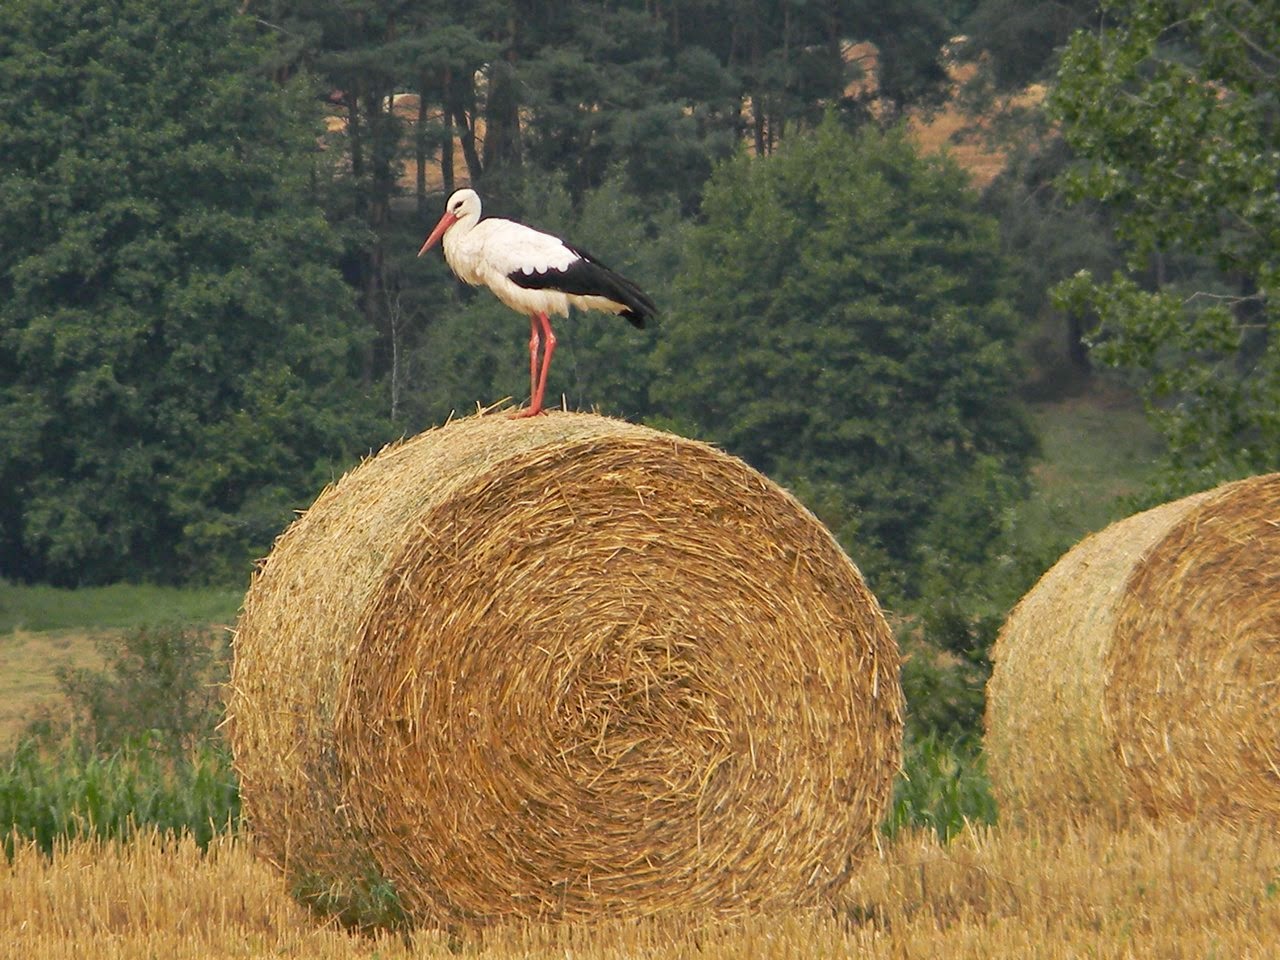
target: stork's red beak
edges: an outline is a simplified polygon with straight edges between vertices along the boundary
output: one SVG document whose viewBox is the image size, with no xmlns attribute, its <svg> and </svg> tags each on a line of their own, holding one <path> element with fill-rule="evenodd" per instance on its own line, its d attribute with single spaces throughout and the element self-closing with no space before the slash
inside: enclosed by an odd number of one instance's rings
<svg viewBox="0 0 1280 960">
<path fill-rule="evenodd" d="M 417 256 L 421 256 L 436 243 L 453 224 L 457 221 L 458 217 L 451 212 L 446 211 L 436 226 L 430 234 L 418 252 Z"/>
</svg>

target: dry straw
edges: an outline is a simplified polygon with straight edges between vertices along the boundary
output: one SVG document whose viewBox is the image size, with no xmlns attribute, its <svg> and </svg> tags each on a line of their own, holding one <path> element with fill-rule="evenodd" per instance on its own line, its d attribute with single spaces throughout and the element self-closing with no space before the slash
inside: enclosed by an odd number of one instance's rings
<svg viewBox="0 0 1280 960">
<path fill-rule="evenodd" d="M 842 884 L 882 818 L 900 757 L 901 704 L 896 647 L 875 599 L 825 528 L 788 494 L 741 462 L 706 445 L 594 415 L 557 414 L 521 423 L 488 416 L 457 421 L 384 451 L 344 477 L 281 537 L 253 581 L 237 631 L 230 726 L 245 811 L 263 850 L 301 888 L 339 908 L 384 875 L 417 922 L 474 925 L 510 918 L 633 917 L 673 909 L 736 913 L 817 902 Z"/>
<path fill-rule="evenodd" d="M 1016 606 L 996 641 L 986 717 L 989 770 L 1003 812 L 1019 818 L 1103 816 L 1124 820 L 1136 815 L 1189 817 L 1209 814 L 1266 821 L 1280 815 L 1280 473 L 1227 484 L 1127 518 L 1086 539 L 1066 554 Z"/>
</svg>

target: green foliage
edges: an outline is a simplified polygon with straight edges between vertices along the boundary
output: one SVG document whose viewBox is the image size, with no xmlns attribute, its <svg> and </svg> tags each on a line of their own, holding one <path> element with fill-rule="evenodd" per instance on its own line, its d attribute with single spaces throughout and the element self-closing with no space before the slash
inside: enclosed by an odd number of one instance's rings
<svg viewBox="0 0 1280 960">
<path fill-rule="evenodd" d="M 970 823 L 991 824 L 996 821 L 997 809 L 985 771 L 984 759 L 976 739 L 950 740 L 934 736 L 908 740 L 905 746 L 903 772 L 896 786 L 892 806 L 883 826 L 885 833 L 891 837 L 906 827 L 930 828 L 948 840 Z"/>
<path fill-rule="evenodd" d="M 277 86 L 265 73 L 270 52 L 234 2 L 34 0 L 0 8 L 0 228 L 0 574 L 70 584 L 148 577 L 166 582 L 193 576 L 239 579 L 295 509 L 354 448 L 355 429 L 369 421 L 351 387 L 356 334 L 351 296 L 331 262 L 337 249 L 310 190 L 317 116 L 298 85 Z"/>
<path fill-rule="evenodd" d="M 980 733 L 986 683 L 992 668 L 987 654 L 1009 609 L 1061 552 L 1037 540 L 1027 540 L 1017 525 L 1018 511 L 1025 505 L 1023 486 L 990 463 L 942 499 L 923 539 L 918 577 L 920 592 L 901 606 L 907 617 L 899 626 L 899 644 L 906 656 L 901 677 L 907 702 L 907 738 L 976 736 Z"/>
<path fill-rule="evenodd" d="M 1075 34 L 1064 58 L 1050 106 L 1080 161 L 1063 180 L 1070 197 L 1101 200 L 1116 212 L 1118 234 L 1129 253 L 1127 270 L 1102 281 L 1084 273 L 1061 285 L 1056 294 L 1062 307 L 1097 319 L 1095 354 L 1106 362 L 1145 373 L 1144 394 L 1167 441 L 1175 486 L 1198 487 L 1226 477 L 1275 469 L 1280 461 L 1280 339 L 1275 336 L 1278 315 L 1273 293 L 1280 281 L 1280 193 L 1280 119 L 1274 95 L 1274 63 L 1280 56 L 1280 21 L 1271 5 L 1222 0 L 1199 4 L 1161 0 L 1130 0 L 1108 4 L 1106 29 Z"/>
<path fill-rule="evenodd" d="M 1098 0 L 980 0 L 964 25 L 966 37 L 963 47 L 967 58 L 985 61 L 997 88 L 1008 91 L 1019 89 L 1033 82 L 1045 79 L 1055 65 L 1055 54 L 1068 39 L 1071 33 L 1097 12 Z"/>
<path fill-rule="evenodd" d="M 1058 136 L 1045 131 L 1031 139 L 1023 132 L 1024 147 L 1008 147 L 1011 153 L 1006 170 L 983 194 L 982 208 L 999 221 L 1002 246 L 1013 270 L 1012 305 L 1020 319 L 1019 348 L 1027 360 L 1028 376 L 1021 393 L 1031 400 L 1057 400 L 1080 393 L 1092 383 L 1093 365 L 1085 343 L 1081 317 L 1055 309 L 1050 293 L 1051 287 L 1083 268 L 1108 273 L 1122 262 L 1105 209 L 1096 204 L 1069 204 L 1053 182 L 1069 161 L 1069 152 Z M 1043 110 L 1038 108 L 1028 122 L 1044 123 Z"/>
<path fill-rule="evenodd" d="M 539 175 L 552 170 L 564 176 L 573 197 L 601 184 L 614 169 L 624 170 L 629 192 L 653 199 L 675 196 L 684 208 L 692 208 L 715 160 L 728 156 L 737 143 L 737 85 L 729 67 L 700 45 L 676 50 L 666 43 L 664 21 L 639 5 L 597 7 L 588 12 L 578 4 L 566 3 L 547 8 L 543 16 L 522 18 L 523 42 L 529 54 L 518 70 L 530 114 L 524 138 L 525 153 Z"/>
<path fill-rule="evenodd" d="M 958 624 L 943 622 L 925 624 L 916 620 L 905 621 L 897 630 L 900 647 L 904 656 L 901 679 L 906 706 L 905 735 L 909 741 L 941 736 L 949 740 L 977 735 L 981 729 L 985 686 L 991 667 L 985 655 L 999 623 L 995 623 L 990 636 L 973 637 L 971 622 L 957 613 Z"/>
<path fill-rule="evenodd" d="M 709 437 L 795 490 L 853 551 L 881 595 L 896 599 L 920 594 L 922 570 L 968 565 L 997 528 L 1004 507 L 1024 489 L 1034 441 L 1024 412 L 1010 392 L 1017 373 L 1010 346 L 1014 321 L 1003 297 L 1004 269 L 993 222 L 979 213 L 962 173 L 946 160 L 922 158 L 901 135 L 864 130 L 855 138 L 829 119 L 815 136 L 794 142 L 773 158 L 738 160 L 720 169 L 708 186 L 702 224 L 693 230 L 676 284 L 673 308 L 659 349 L 655 407 L 676 426 Z M 984 498 L 975 508 L 965 501 L 976 488 Z"/>
<path fill-rule="evenodd" d="M 106 752 L 98 752 L 72 741 L 55 749 L 41 748 L 35 739 L 26 739 L 6 762 L 0 763 L 0 828 L 8 857 L 12 857 L 14 840 L 36 841 L 45 852 L 52 852 L 59 842 L 79 837 L 126 838 L 138 829 L 153 828 L 162 832 L 191 834 L 203 848 L 215 834 L 231 829 L 239 815 L 238 787 L 226 747 L 207 741 L 182 758 L 173 758 L 165 745 L 144 736 Z"/>
<path fill-rule="evenodd" d="M 106 666 L 101 670 L 59 668 L 59 685 L 71 708 L 71 725 L 77 739 L 99 748 L 108 749 L 150 736 L 149 749 L 165 749 L 177 755 L 188 753 L 213 736 L 213 729 L 222 714 L 220 688 L 229 673 L 230 651 L 227 632 L 171 627 L 145 627 L 117 636 L 101 637 L 96 643 Z"/>
</svg>

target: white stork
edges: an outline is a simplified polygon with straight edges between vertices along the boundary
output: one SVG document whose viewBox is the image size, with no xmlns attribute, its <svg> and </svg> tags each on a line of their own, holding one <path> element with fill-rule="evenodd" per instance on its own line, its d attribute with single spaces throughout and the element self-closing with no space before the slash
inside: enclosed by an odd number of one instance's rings
<svg viewBox="0 0 1280 960">
<path fill-rule="evenodd" d="M 419 250 L 420 257 L 442 237 L 445 259 L 456 276 L 470 285 L 486 285 L 504 304 L 531 318 L 530 361 L 531 395 L 529 407 L 512 415 L 519 418 L 541 414 L 550 363 L 557 342 L 548 314 L 567 316 L 570 305 L 619 314 L 641 329 L 656 312 L 655 304 L 636 284 L 613 271 L 584 250 L 572 246 L 558 238 L 509 220 L 492 218 L 481 221 L 481 201 L 475 190 L 463 189 L 453 193 L 440 220 Z M 538 357 L 540 345 L 543 352 L 540 364 Z"/>
</svg>

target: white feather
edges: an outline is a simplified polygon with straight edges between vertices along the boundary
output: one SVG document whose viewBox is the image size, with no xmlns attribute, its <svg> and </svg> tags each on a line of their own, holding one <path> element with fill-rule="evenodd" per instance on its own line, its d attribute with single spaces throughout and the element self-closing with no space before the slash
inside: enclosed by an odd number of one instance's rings
<svg viewBox="0 0 1280 960">
<path fill-rule="evenodd" d="M 473 190 L 461 190 L 452 195 L 446 208 L 458 218 L 443 236 L 443 254 L 452 271 L 467 284 L 487 286 L 504 304 L 526 315 L 541 312 L 551 315 L 567 315 L 571 306 L 620 314 L 626 307 L 606 297 L 568 294 L 555 289 L 528 289 L 510 280 L 508 275 L 518 272 L 528 275 L 550 271 L 564 271 L 581 258 L 558 238 L 512 221 L 501 219 L 480 220 L 481 205 L 478 195 Z"/>
</svg>

